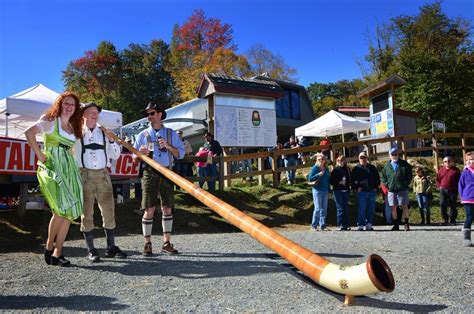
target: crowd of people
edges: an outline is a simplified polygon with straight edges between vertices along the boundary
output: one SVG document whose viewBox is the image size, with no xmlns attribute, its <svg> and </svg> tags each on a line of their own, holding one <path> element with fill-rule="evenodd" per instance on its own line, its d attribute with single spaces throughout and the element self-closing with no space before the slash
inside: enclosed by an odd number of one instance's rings
<svg viewBox="0 0 474 314">
<path fill-rule="evenodd" d="M 375 166 L 369 163 L 367 153 L 361 152 L 358 156 L 360 162 L 351 169 L 347 165 L 345 156 L 339 156 L 336 160 L 336 164 L 332 171 L 328 166 L 328 157 L 321 152 L 316 154 L 315 162 L 308 175 L 308 184 L 312 189 L 314 208 L 310 227 L 312 231 L 328 229 L 326 223 L 329 194 L 332 186 L 337 214 L 337 224 L 341 231 L 351 230 L 349 223 L 348 207 L 350 191 L 353 190 L 357 200 L 357 231 L 373 231 L 376 196 L 379 189 L 383 192 L 386 204 L 389 209 L 387 219 L 393 224 L 392 231 L 399 231 L 403 218 L 404 231 L 410 231 L 409 212 L 409 190 L 411 184 L 419 206 L 421 220 L 421 224 L 431 224 L 430 202 L 432 198 L 433 188 L 432 180 L 426 175 L 425 169 L 421 166 L 415 167 L 415 176 L 413 176 L 412 167 L 408 162 L 400 158 L 398 148 L 392 148 L 389 152 L 389 159 L 384 165 L 380 173 Z M 474 203 L 474 151 L 466 154 L 465 166 L 462 172 L 455 166 L 452 157 L 446 156 L 443 160 L 443 166 L 438 171 L 436 177 L 436 185 L 439 190 L 441 214 L 443 219 L 442 225 L 456 224 L 458 194 L 465 209 L 466 217 L 463 228 L 463 237 L 464 245 L 470 246 L 472 218 Z M 449 214 L 447 210 L 448 205 L 450 209 Z"/>
<path fill-rule="evenodd" d="M 126 254 L 116 245 L 114 231 L 116 227 L 114 198 L 111 180 L 107 169 L 113 160 L 119 157 L 121 148 L 112 135 L 97 123 L 102 107 L 92 101 L 81 106 L 78 96 L 70 92 L 63 92 L 42 117 L 25 132 L 28 143 L 38 158 L 37 176 L 42 193 L 52 211 L 44 253 L 44 259 L 47 265 L 70 266 L 70 261 L 63 256 L 63 247 L 71 222 L 80 217 L 81 221 L 80 229 L 83 234 L 87 251 L 86 257 L 92 264 L 101 260 L 94 243 L 94 204 L 97 200 L 102 218 L 102 225 L 106 238 L 106 248 L 104 258 L 128 258 Z M 345 155 L 338 156 L 333 171 L 329 169 L 326 147 L 317 157 L 308 177 L 312 189 L 314 208 L 310 230 L 327 230 L 326 222 L 329 192 L 332 185 L 337 207 L 337 223 L 341 230 L 350 230 L 348 201 L 351 188 L 357 193 L 358 207 L 357 230 L 372 231 L 376 192 L 380 186 L 386 193 L 386 201 L 391 210 L 391 217 L 394 225 L 392 230 L 399 230 L 400 218 L 397 208 L 402 207 L 405 230 L 410 230 L 408 215 L 408 190 L 412 180 L 412 170 L 410 165 L 400 158 L 397 149 L 390 150 L 390 160 L 384 165 L 380 177 L 376 168 L 369 163 L 365 151 L 359 154 L 359 164 L 351 169 L 347 166 Z M 192 163 L 173 163 L 185 156 L 193 154 L 191 146 L 182 136 L 182 132 L 177 132 L 162 125 L 167 113 L 162 107 L 150 102 L 142 112 L 149 122 L 149 127 L 138 134 L 133 146 L 141 154 L 146 155 L 159 164 L 170 169 L 175 166 L 174 170 L 184 176 L 192 175 Z M 151 257 L 153 253 L 151 237 L 156 207 L 160 207 L 162 215 L 161 221 L 163 233 L 161 252 L 169 254 L 179 253 L 171 242 L 174 201 L 174 185 L 168 178 L 145 163 L 141 177 L 142 195 L 141 205 L 143 209 L 142 226 L 144 241 L 143 255 Z M 457 212 L 456 205 L 458 191 L 466 212 L 466 220 L 463 227 L 464 246 L 471 246 L 470 240 L 474 199 L 474 152 L 466 153 L 466 165 L 462 173 L 454 166 L 452 158 L 446 156 L 443 161 L 444 165 L 437 173 L 436 183 L 440 191 L 441 211 L 445 224 L 456 223 Z M 195 155 L 207 159 L 197 163 L 198 177 L 213 177 L 207 182 L 209 191 L 214 191 L 217 168 L 215 157 L 222 156 L 222 148 L 211 132 L 206 132 L 204 144 Z M 430 223 L 429 196 L 432 192 L 431 182 L 421 167 L 417 167 L 412 189 L 416 194 L 423 222 Z M 289 154 L 282 157 L 286 167 L 296 165 L 297 160 L 306 160 L 297 154 Z M 292 148 L 301 146 L 292 136 L 288 142 L 277 147 Z M 290 169 L 287 174 L 288 183 L 293 184 L 295 180 L 295 169 Z M 45 145 L 41 149 L 36 138 L 42 132 Z M 328 145 L 330 140 L 326 139 L 321 145 Z M 141 157 L 134 154 L 134 161 Z M 203 188 L 203 180 L 198 183 Z"/>
</svg>

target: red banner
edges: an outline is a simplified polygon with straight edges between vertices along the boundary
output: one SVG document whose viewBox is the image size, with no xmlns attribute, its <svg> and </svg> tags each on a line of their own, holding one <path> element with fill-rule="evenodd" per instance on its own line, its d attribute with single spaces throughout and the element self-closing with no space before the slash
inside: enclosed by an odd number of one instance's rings
<svg viewBox="0 0 474 314">
<path fill-rule="evenodd" d="M 0 137 L 0 174 L 23 175 L 35 175 L 38 167 L 37 164 L 37 157 L 26 141 L 16 139 Z M 138 175 L 139 169 L 139 164 L 133 163 L 132 153 L 122 153 L 118 159 L 118 160 L 112 162 L 112 166 L 109 173 L 113 176 L 126 177 L 134 177 Z"/>
</svg>

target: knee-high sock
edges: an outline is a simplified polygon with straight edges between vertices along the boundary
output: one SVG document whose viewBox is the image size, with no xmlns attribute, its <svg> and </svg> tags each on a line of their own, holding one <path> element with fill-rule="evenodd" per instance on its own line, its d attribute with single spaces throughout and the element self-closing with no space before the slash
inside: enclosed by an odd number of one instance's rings
<svg viewBox="0 0 474 314">
<path fill-rule="evenodd" d="M 153 219 L 153 218 L 150 219 L 146 218 L 142 218 L 142 228 L 144 237 L 150 237 L 152 233 Z"/>
<path fill-rule="evenodd" d="M 107 249 L 109 249 L 114 246 L 115 246 L 114 233 L 114 229 L 108 229 L 104 228 L 105 233 L 106 237 L 107 245 Z"/>
<path fill-rule="evenodd" d="M 173 215 L 163 215 L 162 217 L 162 221 L 163 233 L 170 233 L 172 232 L 173 220 Z"/>
<path fill-rule="evenodd" d="M 86 242 L 86 245 L 89 251 L 95 249 L 94 244 L 94 239 L 93 230 L 92 230 L 88 232 L 83 232 L 84 238 Z"/>
</svg>

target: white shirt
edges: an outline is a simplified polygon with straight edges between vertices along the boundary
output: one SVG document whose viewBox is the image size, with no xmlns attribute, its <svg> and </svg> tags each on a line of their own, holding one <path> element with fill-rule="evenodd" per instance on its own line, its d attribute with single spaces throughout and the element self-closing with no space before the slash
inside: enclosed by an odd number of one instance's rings
<svg viewBox="0 0 474 314">
<path fill-rule="evenodd" d="M 48 134 L 52 134 L 54 131 L 56 124 L 56 118 L 51 121 L 50 121 L 46 119 L 45 115 L 42 115 L 39 120 L 34 124 L 40 129 L 41 133 Z M 61 125 L 61 118 L 59 117 L 58 125 L 59 133 L 62 136 L 68 139 L 75 141 L 76 139 L 75 135 L 69 133 L 62 129 Z"/>
<path fill-rule="evenodd" d="M 111 166 L 110 159 L 115 160 L 119 158 L 121 151 L 121 146 L 115 142 L 111 143 L 106 136 L 105 138 L 105 149 L 99 149 L 95 150 L 91 149 L 85 149 L 84 155 L 82 157 L 82 147 L 81 140 L 76 141 L 74 148 L 75 159 L 79 168 L 85 168 L 95 170 L 103 169 Z M 83 127 L 83 139 L 84 145 L 87 145 L 95 143 L 100 145 L 104 145 L 104 135 L 98 124 L 92 131 L 84 125 Z M 108 160 L 106 160 L 105 151 L 106 151 Z M 81 164 L 83 160 L 84 164 Z"/>
</svg>

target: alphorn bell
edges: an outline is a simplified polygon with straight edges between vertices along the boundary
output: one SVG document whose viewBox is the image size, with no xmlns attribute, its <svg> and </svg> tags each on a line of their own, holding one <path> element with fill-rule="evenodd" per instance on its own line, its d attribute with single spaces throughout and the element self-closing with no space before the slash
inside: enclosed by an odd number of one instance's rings
<svg viewBox="0 0 474 314">
<path fill-rule="evenodd" d="M 199 187 L 165 167 L 159 164 L 124 141 L 119 138 L 111 131 L 103 127 L 106 133 L 142 160 L 180 187 L 189 193 L 229 222 L 278 254 L 318 284 L 328 289 L 346 296 L 344 304 L 349 305 L 354 303 L 354 296 L 365 295 L 380 292 L 389 292 L 393 291 L 395 284 L 393 276 L 387 264 L 380 256 L 373 254 L 369 256 L 366 262 L 359 265 L 347 267 L 338 265 L 330 262 L 324 258 L 290 240 L 252 218 L 241 211 Z"/>
</svg>

